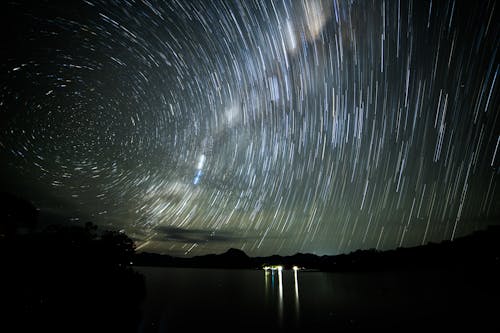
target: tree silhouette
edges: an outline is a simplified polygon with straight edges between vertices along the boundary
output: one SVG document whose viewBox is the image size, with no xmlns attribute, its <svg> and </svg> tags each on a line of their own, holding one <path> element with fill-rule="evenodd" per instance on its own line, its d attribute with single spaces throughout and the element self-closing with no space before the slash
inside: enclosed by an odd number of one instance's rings
<svg viewBox="0 0 500 333">
<path fill-rule="evenodd" d="M 89 222 L 83 226 L 71 225 L 51 225 L 36 233 L 33 228 L 21 230 L 17 225 L 31 225 L 24 222 L 33 220 L 33 210 L 28 210 L 28 214 L 16 211 L 30 206 L 18 204 L 2 211 L 2 237 L 0 237 L 0 259 L 5 269 L 0 276 L 0 319 L 3 327 L 12 327 L 14 332 L 50 331 L 55 332 L 136 332 L 140 319 L 140 304 L 145 295 L 144 277 L 133 270 L 129 265 L 135 250 L 134 243 L 126 234 L 114 231 L 99 232 L 97 226 Z"/>
</svg>

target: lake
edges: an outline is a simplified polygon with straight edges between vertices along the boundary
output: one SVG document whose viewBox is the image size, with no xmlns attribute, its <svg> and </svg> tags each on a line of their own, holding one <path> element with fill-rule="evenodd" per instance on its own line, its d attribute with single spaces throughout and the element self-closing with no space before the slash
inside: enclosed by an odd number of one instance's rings
<svg viewBox="0 0 500 333">
<path fill-rule="evenodd" d="M 143 304 L 143 315 L 139 332 L 183 332 L 214 329 L 218 332 L 263 331 L 303 331 L 312 332 L 321 330 L 341 332 L 362 329 L 374 329 L 412 331 L 427 331 L 433 329 L 451 329 L 466 328 L 487 330 L 492 325 L 498 325 L 494 320 L 498 306 L 497 289 L 494 293 L 479 282 L 488 280 L 457 272 L 430 271 L 412 272 L 334 273 L 285 270 L 279 271 L 175 268 L 151 267 L 136 267 L 146 278 L 147 296 Z"/>
</svg>

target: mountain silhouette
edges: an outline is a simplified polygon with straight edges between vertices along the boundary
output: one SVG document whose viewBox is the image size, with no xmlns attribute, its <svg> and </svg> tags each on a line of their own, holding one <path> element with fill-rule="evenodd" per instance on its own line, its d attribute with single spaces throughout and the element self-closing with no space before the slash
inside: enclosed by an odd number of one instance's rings
<svg viewBox="0 0 500 333">
<path fill-rule="evenodd" d="M 444 241 L 440 243 L 431 243 L 421 246 L 383 251 L 378 251 L 374 249 L 360 250 L 346 254 L 330 256 L 321 256 L 305 253 L 299 253 L 289 256 L 274 255 L 265 257 L 250 257 L 242 250 L 231 248 L 221 254 L 211 254 L 189 258 L 181 258 L 144 252 L 136 254 L 134 258 L 135 265 L 144 266 L 161 266 L 215 268 L 238 268 L 257 269 L 267 265 L 281 265 L 285 268 L 291 268 L 295 266 L 310 269 L 326 271 L 371 271 L 431 268 L 474 267 L 486 267 L 498 270 L 500 266 L 500 226 L 491 226 L 487 229 L 475 232 L 469 235 L 450 241 Z"/>
</svg>

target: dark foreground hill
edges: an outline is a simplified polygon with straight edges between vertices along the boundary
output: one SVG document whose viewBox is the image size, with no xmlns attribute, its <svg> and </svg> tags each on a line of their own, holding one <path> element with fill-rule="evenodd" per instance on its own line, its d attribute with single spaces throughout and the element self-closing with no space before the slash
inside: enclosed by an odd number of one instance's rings
<svg viewBox="0 0 500 333">
<path fill-rule="evenodd" d="M 360 250 L 347 254 L 332 256 L 320 256 L 300 253 L 290 256 L 249 257 L 241 250 L 231 249 L 224 253 L 217 255 L 213 254 L 188 258 L 182 258 L 144 252 L 136 254 L 134 258 L 134 264 L 140 266 L 200 267 L 205 268 L 244 268 L 253 269 L 260 268 L 265 265 L 282 265 L 288 268 L 294 266 L 325 271 L 364 271 L 401 270 L 431 268 L 441 268 L 480 267 L 492 269 L 500 269 L 500 226 L 491 226 L 486 230 L 478 231 L 470 235 L 450 241 L 444 241 L 440 243 L 431 243 L 421 246 L 384 251 L 368 250 Z"/>
<path fill-rule="evenodd" d="M 93 224 L 88 224 L 84 227 L 54 226 L 35 232 L 10 232 L 0 233 L 0 260 L 2 264 L 2 273 L 0 277 L 0 332 L 136 332 L 141 319 L 141 303 L 145 296 L 145 284 L 144 277 L 129 266 L 134 252 L 133 241 L 124 234 L 110 231 L 98 232 Z"/>
</svg>

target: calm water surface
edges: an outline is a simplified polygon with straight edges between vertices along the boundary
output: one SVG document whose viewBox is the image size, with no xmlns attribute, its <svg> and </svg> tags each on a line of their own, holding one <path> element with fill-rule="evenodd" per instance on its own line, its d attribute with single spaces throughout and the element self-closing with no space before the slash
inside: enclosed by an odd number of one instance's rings
<svg viewBox="0 0 500 333">
<path fill-rule="evenodd" d="M 147 297 L 143 305 L 143 319 L 139 332 L 185 332 L 214 329 L 218 332 L 267 331 L 341 332 L 362 329 L 393 329 L 405 331 L 427 331 L 432 329 L 477 328 L 487 325 L 487 319 L 492 317 L 495 308 L 487 305 L 488 291 L 456 273 L 431 272 L 335 273 L 294 271 L 290 270 L 267 272 L 260 270 L 238 270 L 136 267 L 146 277 Z"/>
</svg>

